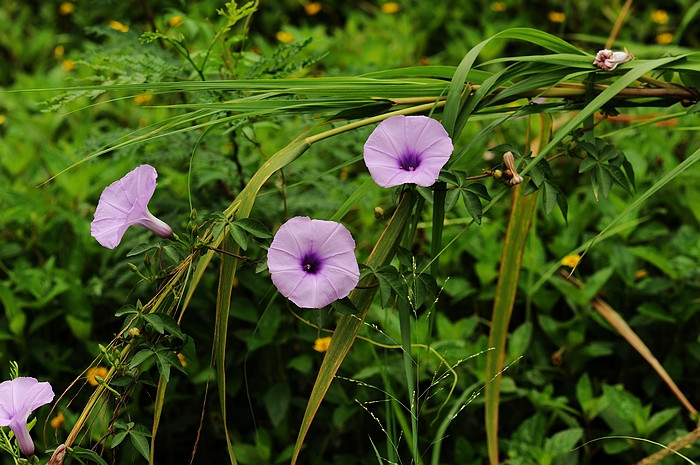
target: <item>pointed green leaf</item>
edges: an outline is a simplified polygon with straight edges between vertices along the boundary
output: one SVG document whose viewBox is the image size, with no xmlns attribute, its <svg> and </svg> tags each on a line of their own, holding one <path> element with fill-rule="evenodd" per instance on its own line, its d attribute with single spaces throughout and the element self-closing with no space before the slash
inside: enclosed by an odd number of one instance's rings
<svg viewBox="0 0 700 465">
<path fill-rule="evenodd" d="M 470 191 L 462 190 L 462 194 L 467 211 L 477 224 L 481 225 L 482 219 L 482 204 L 477 195 Z"/>
</svg>

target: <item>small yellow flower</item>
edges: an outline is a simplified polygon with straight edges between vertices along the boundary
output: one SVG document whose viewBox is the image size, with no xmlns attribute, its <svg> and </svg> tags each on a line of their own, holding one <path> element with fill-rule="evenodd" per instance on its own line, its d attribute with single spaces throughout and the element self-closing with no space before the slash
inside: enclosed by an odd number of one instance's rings
<svg viewBox="0 0 700 465">
<path fill-rule="evenodd" d="M 281 42 L 288 44 L 292 42 L 293 42 L 294 38 L 292 34 L 288 32 L 284 31 L 278 31 L 276 34 L 276 38 Z"/>
<path fill-rule="evenodd" d="M 71 71 L 75 69 L 75 64 L 73 60 L 67 59 L 61 63 L 61 67 L 62 67 L 64 71 Z"/>
<path fill-rule="evenodd" d="M 6 119 L 5 115 L 0 114 L 0 125 L 4 124 L 6 120 Z"/>
<path fill-rule="evenodd" d="M 54 56 L 58 58 L 59 57 L 63 56 L 65 52 L 65 48 L 61 45 L 57 45 L 54 49 Z"/>
<path fill-rule="evenodd" d="M 170 27 L 177 27 L 183 24 L 183 17 L 179 15 L 175 15 L 177 16 L 173 16 L 168 19 L 168 23 Z"/>
<path fill-rule="evenodd" d="M 321 338 L 317 338 L 314 343 L 313 350 L 320 352 L 325 352 L 327 351 L 330 344 L 331 338 L 332 337 L 325 337 Z"/>
<path fill-rule="evenodd" d="M 75 10 L 75 6 L 73 3 L 69 2 L 64 2 L 60 4 L 59 9 L 59 14 L 63 16 L 69 15 L 70 14 Z"/>
<path fill-rule="evenodd" d="M 669 32 L 661 32 L 663 33 L 659 33 L 656 37 L 656 42 L 659 44 L 663 45 L 670 44 L 673 40 L 673 34 Z"/>
<path fill-rule="evenodd" d="M 582 257 L 578 254 L 575 254 L 566 256 L 561 260 L 561 264 L 568 267 L 573 268 L 578 264 L 581 258 Z"/>
<path fill-rule="evenodd" d="M 308 2 L 310 3 L 306 3 L 304 7 L 305 9 L 306 14 L 310 16 L 315 15 L 321 11 L 322 7 L 321 3 L 319 2 Z"/>
<path fill-rule="evenodd" d="M 636 280 L 640 280 L 648 276 L 648 273 L 646 269 L 638 269 L 635 273 L 635 278 Z"/>
<path fill-rule="evenodd" d="M 149 93 L 143 93 L 145 94 L 141 94 L 134 97 L 134 103 L 137 105 L 141 105 L 149 102 L 153 99 L 153 95 Z"/>
<path fill-rule="evenodd" d="M 560 23 L 564 22 L 565 18 L 565 14 L 562 12 L 552 11 L 548 13 L 548 20 L 554 23 Z"/>
<path fill-rule="evenodd" d="M 64 423 L 65 419 L 63 413 L 58 413 L 55 417 L 50 420 L 50 424 L 52 428 L 57 429 Z"/>
<path fill-rule="evenodd" d="M 121 22 L 115 20 L 111 20 L 109 23 L 109 27 L 117 31 L 119 31 L 125 33 L 129 31 L 129 26 L 121 23 Z"/>
<path fill-rule="evenodd" d="M 89 384 L 93 386 L 97 386 L 99 384 L 96 378 L 98 376 L 104 379 L 108 372 L 107 368 L 102 366 L 93 367 L 88 369 L 87 373 L 86 378 Z"/>
<path fill-rule="evenodd" d="M 491 3 L 491 10 L 497 12 L 502 12 L 506 10 L 507 9 L 507 5 L 505 2 L 501 1 L 498 1 Z"/>
<path fill-rule="evenodd" d="M 387 2 L 381 5 L 381 9 L 382 13 L 387 14 L 392 14 L 396 13 L 400 10 L 400 6 L 399 3 L 395 2 Z"/>
<path fill-rule="evenodd" d="M 178 353 L 177 356 L 182 366 L 185 367 L 187 366 L 187 363 L 185 357 L 182 353 Z"/>
<path fill-rule="evenodd" d="M 656 9 L 658 10 L 654 10 L 651 14 L 651 18 L 654 23 L 661 24 L 666 24 L 669 20 L 669 16 L 668 14 L 665 10 L 661 9 Z"/>
</svg>

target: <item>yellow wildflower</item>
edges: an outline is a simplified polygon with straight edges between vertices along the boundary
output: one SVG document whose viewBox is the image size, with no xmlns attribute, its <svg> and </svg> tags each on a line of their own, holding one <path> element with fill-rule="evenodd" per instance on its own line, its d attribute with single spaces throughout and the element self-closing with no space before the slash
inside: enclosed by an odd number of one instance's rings
<svg viewBox="0 0 700 465">
<path fill-rule="evenodd" d="M 635 278 L 636 280 L 640 280 L 648 276 L 648 273 L 646 269 L 638 269 L 635 273 Z"/>
<path fill-rule="evenodd" d="M 659 33 L 656 37 L 656 42 L 659 44 L 663 45 L 670 44 L 673 40 L 673 34 L 669 32 L 661 32 L 663 33 Z"/>
<path fill-rule="evenodd" d="M 60 4 L 59 9 L 59 14 L 63 16 L 69 15 L 70 14 L 75 10 L 75 6 L 73 3 L 69 2 L 64 2 Z"/>
<path fill-rule="evenodd" d="M 497 12 L 502 12 L 506 10 L 507 9 L 507 5 L 505 2 L 501 1 L 498 1 L 491 3 L 491 10 Z"/>
<path fill-rule="evenodd" d="M 54 49 L 54 55 L 55 57 L 59 57 L 63 56 L 65 52 L 65 48 L 61 45 L 57 45 Z"/>
<path fill-rule="evenodd" d="M 321 11 L 322 7 L 322 6 L 320 2 L 310 2 L 305 4 L 305 10 L 306 14 L 310 16 L 315 15 Z"/>
<path fill-rule="evenodd" d="M 572 255 L 568 255 L 564 257 L 561 261 L 561 264 L 568 267 L 573 268 L 578 264 L 581 258 L 582 257 L 578 254 L 574 254 Z"/>
<path fill-rule="evenodd" d="M 0 114 L 0 125 L 4 124 L 6 120 L 6 117 L 4 115 Z"/>
<path fill-rule="evenodd" d="M 553 11 L 549 12 L 548 17 L 549 21 L 556 23 L 560 23 L 564 22 L 565 18 L 565 14 L 562 12 Z"/>
<path fill-rule="evenodd" d="M 320 352 L 325 352 L 327 351 L 330 344 L 331 338 L 332 337 L 325 337 L 321 338 L 317 338 L 314 343 L 313 350 Z"/>
<path fill-rule="evenodd" d="M 88 369 L 87 373 L 86 378 L 89 384 L 93 386 L 97 386 L 99 384 L 96 378 L 98 376 L 104 379 L 108 372 L 107 368 L 102 366 L 93 367 Z"/>
<path fill-rule="evenodd" d="M 119 31 L 125 33 L 129 31 L 129 26 L 121 23 L 121 22 L 115 20 L 111 20 L 109 23 L 109 27 L 117 31 Z"/>
<path fill-rule="evenodd" d="M 399 3 L 395 2 L 387 2 L 381 5 L 381 9 L 382 13 L 387 14 L 392 14 L 396 13 L 400 10 L 400 6 Z"/>
<path fill-rule="evenodd" d="M 63 413 L 58 413 L 55 417 L 50 420 L 50 424 L 52 428 L 57 429 L 64 423 L 65 419 Z"/>
<path fill-rule="evenodd" d="M 153 99 L 153 95 L 149 93 L 143 93 L 145 94 L 141 94 L 134 97 L 134 103 L 137 105 L 141 105 L 149 102 Z"/>
<path fill-rule="evenodd" d="M 168 23 L 170 27 L 177 27 L 183 24 L 183 17 L 179 15 L 175 15 L 177 16 L 173 16 L 168 19 Z"/>
<path fill-rule="evenodd" d="M 292 34 L 288 32 L 284 31 L 279 31 L 276 33 L 276 37 L 279 41 L 287 44 L 293 42 L 294 38 Z"/>
<path fill-rule="evenodd" d="M 187 366 L 187 363 L 185 357 L 182 353 L 178 353 L 177 356 L 182 366 L 185 367 Z"/>
<path fill-rule="evenodd" d="M 62 67 L 64 71 L 72 71 L 74 68 L 75 70 L 75 64 L 73 60 L 67 59 L 61 63 L 61 67 Z"/>
<path fill-rule="evenodd" d="M 666 24 L 669 20 L 669 16 L 668 14 L 665 10 L 661 9 L 656 9 L 658 10 L 654 10 L 651 14 L 651 18 L 654 23 L 661 24 Z"/>
</svg>

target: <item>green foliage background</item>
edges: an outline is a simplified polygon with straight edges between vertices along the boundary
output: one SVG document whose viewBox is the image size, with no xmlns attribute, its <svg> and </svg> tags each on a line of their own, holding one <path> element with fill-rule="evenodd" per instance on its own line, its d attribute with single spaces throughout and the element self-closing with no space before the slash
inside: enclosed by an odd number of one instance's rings
<svg viewBox="0 0 700 465">
<path fill-rule="evenodd" d="M 384 13 L 380 2 L 323 2 L 320 12 L 311 16 L 300 2 L 262 2 L 245 31 L 242 20 L 205 53 L 224 23 L 217 2 L 76 2 L 68 14 L 61 2 L 4 2 L 0 8 L 0 364 L 17 359 L 22 374 L 50 381 L 61 397 L 54 412 L 40 409 L 33 437 L 48 449 L 63 442 L 94 387 L 84 384 L 84 370 L 124 325 L 127 310 L 149 300 L 186 251 L 154 239 L 150 232 L 132 227 L 115 250 L 102 249 L 90 235 L 89 224 L 102 189 L 142 162 L 156 166 L 160 179 L 150 209 L 183 236 L 230 205 L 266 158 L 324 120 L 291 111 L 233 119 L 202 136 L 203 130 L 185 130 L 160 138 L 151 137 L 160 122 L 198 112 L 190 126 L 225 111 L 208 107 L 243 95 L 224 89 L 195 92 L 159 92 L 159 82 L 206 80 L 351 76 L 407 66 L 456 65 L 474 45 L 508 27 L 531 27 L 557 35 L 592 54 L 603 46 L 623 2 L 426 2 L 399 2 L 399 12 Z M 594 196 L 589 173 L 580 173 L 576 157 L 562 156 L 550 161 L 552 186 L 558 186 L 569 204 L 566 220 L 542 192 L 528 240 L 509 334 L 500 408 L 501 453 L 506 463 L 596 463 L 607 458 L 630 464 L 659 449 L 650 443 L 612 439 L 596 441 L 571 452 L 586 441 L 613 435 L 641 437 L 666 444 L 695 427 L 692 419 L 644 360 L 591 309 L 591 298 L 600 294 L 638 333 L 692 402 L 698 403 L 700 360 L 700 167 L 693 166 L 623 220 L 614 234 L 591 248 L 573 274 L 587 284 L 581 291 L 555 275 L 561 260 L 597 234 L 635 198 L 698 149 L 698 117 L 677 104 L 666 108 L 620 109 L 623 117 L 600 122 L 595 133 L 623 153 L 635 171 L 634 192 L 614 184 L 607 195 Z M 489 326 L 510 203 L 505 195 L 484 214 L 482 224 L 466 228 L 471 212 L 459 201 L 446 214 L 440 272 L 435 277 L 441 290 L 437 304 L 418 309 L 411 321 L 418 382 L 422 392 L 418 446 L 425 462 L 475 464 L 486 462 L 483 396 L 472 397 L 485 383 Z M 226 354 L 228 426 L 239 463 L 288 463 L 322 354 L 313 351 L 313 341 L 334 327 L 337 315 L 297 309 L 277 295 L 266 273 L 256 273 L 256 264 L 242 263 L 237 271 Z M 406 399 L 399 313 L 376 298 L 364 326 L 321 406 L 302 451 L 302 463 L 369 464 L 378 455 L 403 464 L 411 461 L 400 418 L 386 398 Z M 157 350 L 182 352 L 187 366 L 171 373 L 156 443 L 156 463 L 181 463 L 192 454 L 202 417 L 195 464 L 228 461 L 211 360 L 217 290 L 216 263 L 212 263 L 180 324 L 187 336 Z M 369 177 L 360 158 L 370 126 L 316 144 L 305 156 L 269 180 L 251 214 L 273 231 L 289 216 L 331 217 Z M 143 441 L 151 427 L 159 373 L 158 358 L 145 360 L 119 424 L 108 426 L 117 401 L 96 413 L 79 445 L 94 448 L 109 463 L 142 462 Z M 635 3 L 614 44 L 645 60 L 697 49 L 697 2 Z M 395 193 L 371 185 L 342 219 L 356 238 L 358 259 L 363 263 L 384 227 L 374 209 L 381 206 L 387 220 L 396 205 Z M 523 152 L 527 118 L 503 124 L 464 154 L 455 168 L 475 176 L 500 164 L 489 149 L 508 143 Z M 479 63 L 502 57 L 542 53 L 532 44 L 502 40 L 489 45 L 479 57 Z M 419 263 L 431 249 L 432 224 L 427 214 L 420 220 L 412 251 Z M 86 85 L 142 84 L 153 93 L 105 92 L 94 89 L 65 93 L 55 88 Z M 493 119 L 477 114 L 464 129 L 454 146 L 464 148 Z M 106 152 L 37 187 L 59 171 L 108 146 L 140 138 L 145 142 Z M 245 255 L 259 259 L 265 252 L 253 239 Z M 62 426 L 43 425 L 60 410 L 66 415 Z M 502 186 L 488 177 L 482 183 L 492 194 Z M 158 245 L 144 253 L 128 254 L 143 243 Z M 654 22 L 654 11 L 664 8 L 668 22 Z M 156 30 L 162 32 L 145 45 L 138 38 Z M 446 431 L 439 430 L 442 420 L 459 412 Z M 549 12 L 565 12 L 564 22 L 552 22 Z M 698 460 L 697 444 L 681 452 Z M 664 32 L 673 34 L 672 44 L 658 44 Z M 110 20 L 129 27 L 125 33 L 110 26 Z M 431 458 L 440 439 L 440 457 Z"/>
</svg>

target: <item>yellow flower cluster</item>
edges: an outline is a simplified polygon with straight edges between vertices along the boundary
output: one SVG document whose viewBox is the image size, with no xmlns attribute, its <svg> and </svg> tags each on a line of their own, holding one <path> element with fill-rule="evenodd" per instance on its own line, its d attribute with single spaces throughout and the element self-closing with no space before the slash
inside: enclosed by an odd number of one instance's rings
<svg viewBox="0 0 700 465">
<path fill-rule="evenodd" d="M 108 374 L 108 368 L 102 366 L 93 367 L 88 370 L 86 376 L 87 381 L 90 385 L 95 386 L 99 384 L 96 378 L 98 376 L 103 379 Z"/>
<path fill-rule="evenodd" d="M 317 338 L 314 343 L 313 350 L 320 352 L 325 352 L 327 351 L 330 344 L 331 338 L 332 337 L 325 337 L 321 338 Z"/>
<path fill-rule="evenodd" d="M 121 22 L 115 20 L 111 20 L 108 25 L 109 25 L 109 27 L 117 31 L 125 33 L 129 31 L 129 26 L 121 23 Z"/>
</svg>

